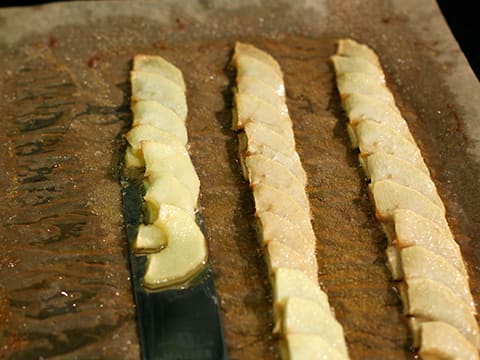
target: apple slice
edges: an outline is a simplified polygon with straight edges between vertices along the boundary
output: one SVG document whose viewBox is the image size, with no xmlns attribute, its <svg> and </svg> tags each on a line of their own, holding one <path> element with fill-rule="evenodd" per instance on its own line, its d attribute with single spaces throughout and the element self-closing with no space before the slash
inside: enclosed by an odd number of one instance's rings
<svg viewBox="0 0 480 360">
<path fill-rule="evenodd" d="M 297 227 L 285 218 L 268 211 L 256 212 L 257 222 L 256 220 L 258 237 L 262 245 L 266 245 L 271 241 L 276 241 L 282 243 L 291 248 L 294 249 L 300 253 L 305 254 L 309 257 L 315 256 L 315 252 L 316 242 L 311 239 L 306 239 L 299 231 Z"/>
<path fill-rule="evenodd" d="M 365 157 L 378 152 L 386 153 L 397 157 L 405 161 L 409 162 L 414 166 L 429 176 L 429 171 L 424 161 L 419 149 L 415 144 L 401 136 L 397 133 L 389 128 L 376 122 L 368 120 L 362 120 L 354 129 L 361 155 L 360 162 L 365 162 Z M 363 164 L 368 176 L 368 167 Z"/>
<path fill-rule="evenodd" d="M 133 127 L 140 125 L 150 125 L 167 132 L 177 137 L 184 146 L 186 146 L 188 139 L 185 123 L 185 119 L 182 119 L 171 110 L 156 101 L 148 100 L 144 101 L 140 101 L 134 104 L 132 108 L 133 116 Z"/>
<path fill-rule="evenodd" d="M 154 289 L 175 285 L 177 285 L 190 279 L 201 270 L 207 260 L 207 250 L 205 238 L 195 221 L 190 215 L 178 207 L 166 204 L 160 206 L 158 217 L 153 224 L 164 232 L 168 242 L 167 246 L 161 251 L 157 253 L 148 255 L 148 259 L 144 279 L 144 285 L 149 288 Z"/>
<path fill-rule="evenodd" d="M 400 250 L 399 257 L 402 273 L 396 280 L 406 279 L 407 283 L 410 279 L 419 278 L 427 278 L 441 283 L 449 288 L 456 296 L 464 301 L 470 307 L 472 312 L 476 313 L 475 306 L 468 282 L 468 278 L 441 256 L 434 253 L 420 246 L 412 246 Z"/>
<path fill-rule="evenodd" d="M 432 221 L 447 231 L 449 231 L 448 223 L 445 218 L 445 213 L 443 208 L 437 205 L 424 195 L 417 191 L 389 180 L 382 180 L 369 185 L 369 189 L 373 195 L 377 217 L 381 222 L 392 222 L 394 211 L 398 209 L 407 209 L 413 211 L 422 216 Z"/>
<path fill-rule="evenodd" d="M 170 173 L 163 173 L 155 176 L 150 180 L 144 181 L 144 187 L 146 191 L 144 198 L 149 222 L 153 222 L 158 216 L 158 211 L 162 204 L 167 204 L 176 206 L 182 209 L 193 217 L 195 216 L 196 199 L 194 199 L 192 194 L 188 187 L 178 180 L 175 176 Z"/>
<path fill-rule="evenodd" d="M 285 268 L 278 268 L 273 275 L 273 287 L 274 301 L 276 305 L 283 307 L 288 298 L 293 297 L 300 298 L 316 302 L 327 312 L 331 311 L 327 296 L 320 288 L 318 284 L 310 279 L 305 273 L 297 269 Z"/>
<path fill-rule="evenodd" d="M 130 147 L 127 159 L 132 164 L 142 164 L 139 166 L 144 166 L 143 154 L 141 144 L 142 141 L 151 141 L 160 142 L 169 146 L 177 152 L 186 154 L 188 155 L 187 151 L 184 145 L 179 141 L 177 137 L 167 132 L 150 125 L 139 125 L 132 128 L 125 136 L 130 146 Z M 131 157 L 137 158 L 133 162 Z"/>
<path fill-rule="evenodd" d="M 178 115 L 181 119 L 185 119 L 187 114 L 187 106 L 185 93 L 181 86 L 178 85 L 164 76 L 154 72 L 136 71 L 131 71 L 130 78 L 132 86 L 132 101 L 134 102 L 146 100 L 151 100 L 156 101 L 170 109 Z"/>
<path fill-rule="evenodd" d="M 467 275 L 465 267 L 459 247 L 449 229 L 442 228 L 430 220 L 408 209 L 398 209 L 393 212 L 394 233 L 390 236 L 392 245 L 401 248 L 418 245 L 423 247 L 442 256 L 460 271 L 462 274 Z"/>
<path fill-rule="evenodd" d="M 245 124 L 244 133 L 239 133 L 239 151 L 241 163 L 244 163 L 244 158 L 249 155 L 260 154 L 283 165 L 305 186 L 307 182 L 307 177 L 295 148 L 280 135 L 267 126 L 261 123 L 249 122 Z"/>
<path fill-rule="evenodd" d="M 343 99 L 343 106 L 349 119 L 350 124 L 354 127 L 364 120 L 370 120 L 381 124 L 393 130 L 406 139 L 414 143 L 415 142 L 406 122 L 396 107 L 377 99 L 373 96 L 358 94 L 351 94 Z"/>
<path fill-rule="evenodd" d="M 286 219 L 291 223 L 295 225 L 299 231 L 307 240 L 316 241 L 316 238 L 312 228 L 310 217 L 310 213 L 304 210 L 290 195 L 271 186 L 263 184 L 259 184 L 253 187 L 253 192 L 257 214 L 266 211 L 271 212 Z"/>
<path fill-rule="evenodd" d="M 253 45 L 240 42 L 237 41 L 235 44 L 235 48 L 234 55 L 232 60 L 234 65 L 239 57 L 248 56 L 264 63 L 270 67 L 279 77 L 283 77 L 281 69 L 277 61 L 270 55 L 266 52 L 259 49 Z"/>
<path fill-rule="evenodd" d="M 180 87 L 181 87 L 184 93 L 186 89 L 184 79 L 181 71 L 175 66 L 161 57 L 157 56 L 139 54 L 134 56 L 133 63 L 133 71 L 140 71 L 156 73 L 160 74 L 166 78 L 170 80 Z"/>
<path fill-rule="evenodd" d="M 410 163 L 392 155 L 381 152 L 377 152 L 367 157 L 365 161 L 368 171 L 372 183 L 383 180 L 390 180 L 415 190 L 423 194 L 440 207 L 444 209 L 444 204 L 439 196 L 435 185 L 429 176 L 415 167 Z"/>
<path fill-rule="evenodd" d="M 187 187 L 192 195 L 195 203 L 197 201 L 199 193 L 200 182 L 190 158 L 187 153 L 177 151 L 171 146 L 157 142 L 151 141 L 142 141 L 142 148 L 145 164 L 145 176 L 152 182 L 156 176 L 166 174 L 171 174 Z"/>
<path fill-rule="evenodd" d="M 348 356 L 341 353 L 331 346 L 322 336 L 306 334 L 290 334 L 280 343 L 281 357 L 282 359 L 297 360 L 306 360 L 304 359 L 313 360 L 349 360 Z"/>
<path fill-rule="evenodd" d="M 352 72 L 339 75 L 336 77 L 338 89 L 342 100 L 351 94 L 359 94 L 363 95 L 374 96 L 378 99 L 388 104 L 394 105 L 395 101 L 393 96 L 389 89 L 381 82 L 379 81 L 378 77 L 363 73 Z"/>
<path fill-rule="evenodd" d="M 345 341 L 342 327 L 334 317 L 330 311 L 325 309 L 321 305 L 314 301 L 293 297 L 289 297 L 285 303 L 284 312 L 282 318 L 282 328 L 281 332 L 287 337 L 294 334 L 307 334 L 320 336 L 334 349 L 344 356 L 348 356 L 347 347 Z"/>
<path fill-rule="evenodd" d="M 234 100 L 235 104 L 233 120 L 233 129 L 241 129 L 249 122 L 261 123 L 269 127 L 273 131 L 281 135 L 291 147 L 295 147 L 295 142 L 293 134 L 291 120 L 288 113 L 281 113 L 279 109 L 265 101 L 252 95 L 236 93 Z"/>
<path fill-rule="evenodd" d="M 448 287 L 439 282 L 424 278 L 416 278 L 412 279 L 408 279 L 404 288 L 401 288 L 401 292 L 406 314 L 414 317 L 422 321 L 442 321 L 454 327 L 474 346 L 478 348 L 479 342 L 479 329 L 475 318 L 469 306 L 455 295 Z"/>
<path fill-rule="evenodd" d="M 147 225 L 143 224 L 140 224 L 134 243 L 135 252 L 139 254 L 146 254 L 159 251 L 166 247 L 168 242 L 167 238 L 163 230 L 157 226 L 152 224 Z"/>
<path fill-rule="evenodd" d="M 318 281 L 318 274 L 317 276 L 318 268 L 316 258 L 305 254 L 301 254 L 282 243 L 275 241 L 270 241 L 266 247 L 267 256 L 266 257 L 271 274 L 281 268 L 295 269 L 301 271 L 309 278 L 313 281 Z"/>
<path fill-rule="evenodd" d="M 267 85 L 262 81 L 255 77 L 243 76 L 241 81 L 237 83 L 237 93 L 243 93 L 248 94 L 259 98 L 266 102 L 267 102 L 280 109 L 281 112 L 287 113 L 288 109 L 285 103 L 285 97 L 278 94 L 274 89 Z"/>
<path fill-rule="evenodd" d="M 309 200 L 306 194 L 304 185 L 284 166 L 275 161 L 271 160 L 264 156 L 259 154 L 260 155 L 250 155 L 245 158 L 245 164 L 248 174 L 248 178 L 251 185 L 254 186 L 260 183 L 274 187 L 289 194 L 305 211 L 310 212 Z"/>
<path fill-rule="evenodd" d="M 333 55 L 331 58 L 337 76 L 342 75 L 346 73 L 360 73 L 367 74 L 377 79 L 379 83 L 385 84 L 385 79 L 383 71 L 379 66 L 361 57 L 350 57 L 338 55 Z"/>
<path fill-rule="evenodd" d="M 364 59 L 370 62 L 376 66 L 381 68 L 380 62 L 376 53 L 370 48 L 366 45 L 358 43 L 354 40 L 346 38 L 348 39 L 342 39 L 338 41 L 337 54 L 340 55 L 350 57 L 355 57 Z"/>
<path fill-rule="evenodd" d="M 442 359 L 477 360 L 479 360 L 478 350 L 468 342 L 462 334 L 454 327 L 444 322 L 439 321 L 423 322 L 420 327 L 420 334 L 421 340 L 419 352 L 421 359 L 429 360 Z"/>
</svg>

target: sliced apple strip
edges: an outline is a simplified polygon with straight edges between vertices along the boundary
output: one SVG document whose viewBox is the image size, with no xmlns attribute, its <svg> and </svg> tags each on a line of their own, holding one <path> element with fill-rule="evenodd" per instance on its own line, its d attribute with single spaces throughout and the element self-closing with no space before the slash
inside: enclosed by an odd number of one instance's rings
<svg viewBox="0 0 480 360">
<path fill-rule="evenodd" d="M 418 245 L 423 247 L 442 256 L 466 276 L 466 270 L 464 265 L 459 247 L 449 230 L 439 226 L 430 220 L 408 209 L 398 209 L 393 212 L 394 233 L 391 237 L 391 243 L 395 246 L 401 248 Z"/>
<path fill-rule="evenodd" d="M 439 282 L 423 278 L 408 279 L 403 301 L 406 313 L 410 315 L 425 321 L 429 320 L 442 321 L 456 328 L 473 346 L 478 347 L 479 343 L 479 329 L 470 307 L 456 296 L 448 287 Z"/>
<path fill-rule="evenodd" d="M 197 201 L 199 193 L 200 182 L 189 156 L 184 153 L 180 153 L 170 146 L 162 143 L 150 141 L 142 141 L 142 148 L 145 164 L 145 176 L 153 180 L 156 176 L 166 174 L 171 174 L 187 187 L 191 193 L 194 200 Z"/>
<path fill-rule="evenodd" d="M 293 360 L 303 360 L 307 359 L 312 360 L 346 360 L 350 358 L 346 355 L 341 353 L 332 347 L 322 336 L 306 334 L 290 334 L 286 336 L 286 341 L 281 344 L 282 359 Z"/>
<path fill-rule="evenodd" d="M 161 75 L 170 80 L 180 87 L 185 92 L 186 88 L 182 73 L 178 68 L 171 63 L 159 56 L 155 56 L 138 54 L 139 55 L 135 55 L 133 62 L 133 71 L 139 71 L 148 72 L 161 74 Z"/>
<path fill-rule="evenodd" d="M 167 132 L 150 125 L 139 125 L 134 127 L 126 134 L 126 138 L 130 146 L 130 155 L 136 157 L 135 163 L 144 165 L 143 153 L 142 151 L 141 142 L 146 141 L 153 141 L 165 144 L 171 147 L 176 151 L 180 153 L 184 153 L 188 155 L 185 146 L 181 143 L 177 137 Z"/>
<path fill-rule="evenodd" d="M 385 83 L 385 78 L 382 69 L 377 65 L 367 60 L 360 57 L 350 57 L 338 55 L 333 55 L 331 59 L 333 63 L 337 76 L 342 75 L 348 73 L 360 73 L 367 74 L 377 79 L 377 81 L 383 84 Z"/>
<path fill-rule="evenodd" d="M 331 312 L 325 309 L 317 302 L 294 297 L 289 297 L 285 303 L 284 312 L 282 319 L 282 334 L 289 336 L 293 334 L 307 334 L 320 336 L 334 349 L 344 356 L 348 356 L 346 344 L 344 338 L 343 329 L 336 319 L 333 318 Z"/>
<path fill-rule="evenodd" d="M 290 223 L 294 224 L 303 236 L 308 240 L 315 241 L 315 237 L 310 220 L 310 214 L 303 209 L 290 195 L 271 186 L 263 184 L 259 184 L 253 187 L 253 191 L 257 214 L 266 211 L 271 212 L 290 221 Z"/>
<path fill-rule="evenodd" d="M 427 278 L 441 283 L 449 288 L 456 296 L 464 301 L 471 309 L 475 314 L 475 305 L 470 290 L 467 277 L 448 262 L 445 258 L 419 246 L 413 246 L 400 250 L 400 262 L 402 270 L 402 276 L 395 280 L 405 279 L 407 282 L 411 279 L 418 278 Z"/>
<path fill-rule="evenodd" d="M 377 217 L 381 221 L 392 222 L 394 211 L 398 209 L 405 209 L 413 211 L 422 216 L 432 221 L 442 228 L 448 231 L 449 227 L 444 214 L 444 210 L 422 194 L 417 191 L 389 180 L 384 180 L 373 183 L 369 187 L 375 203 Z"/>
<path fill-rule="evenodd" d="M 184 89 L 179 85 L 160 74 L 154 72 L 132 71 L 130 76 L 132 87 L 132 101 L 134 102 L 148 100 L 156 101 L 168 108 L 178 115 L 181 119 L 185 119 L 187 114 L 187 104 Z"/>
<path fill-rule="evenodd" d="M 410 163 L 399 158 L 398 157 L 381 152 L 372 154 L 366 158 L 366 164 L 370 178 L 373 183 L 383 180 L 391 180 L 399 184 L 413 189 L 421 193 L 427 197 L 438 206 L 444 209 L 444 204 L 439 196 L 434 183 L 429 176 L 415 167 Z"/>
<path fill-rule="evenodd" d="M 421 342 L 419 352 L 420 357 L 424 360 L 448 359 L 463 360 L 479 360 L 478 350 L 469 342 L 465 338 L 456 328 L 444 322 L 439 321 L 423 322 L 420 327 L 420 334 Z"/>
<path fill-rule="evenodd" d="M 167 204 L 176 206 L 182 209 L 193 217 L 195 216 L 196 199 L 194 199 L 192 194 L 188 187 L 178 180 L 175 176 L 170 173 L 164 173 L 156 175 L 151 181 L 145 181 L 145 185 L 146 193 L 144 198 L 147 209 L 148 218 L 153 222 L 158 216 L 158 211 L 162 204 Z"/>
<path fill-rule="evenodd" d="M 193 218 L 188 213 L 177 207 L 166 204 L 162 204 L 159 210 L 158 217 L 153 224 L 164 232 L 168 243 L 165 249 L 157 253 L 148 255 L 148 259 L 144 279 L 144 286 L 152 289 L 174 285 L 187 281 L 198 272 L 201 267 L 204 266 L 207 260 L 207 250 L 205 239 L 201 231 Z"/>
<path fill-rule="evenodd" d="M 417 146 L 404 138 L 391 129 L 376 122 L 368 120 L 363 120 L 354 129 L 361 154 L 361 159 L 375 153 L 380 152 L 395 156 L 405 161 L 409 162 L 414 166 L 429 176 L 429 171 Z M 368 176 L 368 167 L 364 166 L 365 170 Z"/>
<path fill-rule="evenodd" d="M 248 171 L 248 176 L 250 184 L 254 186 L 260 183 L 271 186 L 286 192 L 301 206 L 308 212 L 310 211 L 309 201 L 305 191 L 304 185 L 285 167 L 277 162 L 269 159 L 262 155 L 250 155 L 245 158 L 245 164 Z"/>
<path fill-rule="evenodd" d="M 280 242 L 291 248 L 295 249 L 300 253 L 305 254 L 310 257 L 315 256 L 315 240 L 305 238 L 295 225 L 285 218 L 268 211 L 256 212 L 257 222 L 258 236 L 262 244 L 265 245 L 272 241 Z"/>
</svg>

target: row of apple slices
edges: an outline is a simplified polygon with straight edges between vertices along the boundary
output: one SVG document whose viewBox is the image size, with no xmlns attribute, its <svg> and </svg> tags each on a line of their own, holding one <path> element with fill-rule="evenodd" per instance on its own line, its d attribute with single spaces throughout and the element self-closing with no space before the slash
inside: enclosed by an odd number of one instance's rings
<svg viewBox="0 0 480 360">
<path fill-rule="evenodd" d="M 337 54 L 332 57 L 336 75 L 337 85 L 345 111 L 349 119 L 348 130 L 354 147 L 360 150 L 360 162 L 370 182 L 369 187 L 376 209 L 376 214 L 384 229 L 389 241 L 387 253 L 390 268 L 394 280 L 403 280 L 400 289 L 405 311 L 414 336 L 414 346 L 419 348 L 419 355 L 424 358 L 478 359 L 479 333 L 475 317 L 475 307 L 468 283 L 468 277 L 459 248 L 452 235 L 445 217 L 445 207 L 430 176 L 429 171 L 404 119 L 395 104 L 394 97 L 386 85 L 384 74 L 377 56 L 371 49 L 350 39 L 339 40 Z"/>
<path fill-rule="evenodd" d="M 316 238 L 312 228 L 309 202 L 305 189 L 307 178 L 296 151 L 292 124 L 286 104 L 283 77 L 279 64 L 268 54 L 250 45 L 236 42 L 233 64 L 237 71 L 236 85 L 234 96 L 233 128 L 239 131 L 239 154 L 244 175 L 251 185 L 255 202 L 258 237 L 265 254 L 271 277 L 274 297 L 275 331 L 281 335 L 281 353 L 283 359 L 347 359 L 348 355 L 342 327 L 334 317 L 325 294 L 318 285 L 317 264 L 315 250 Z"/>
<path fill-rule="evenodd" d="M 128 145 L 125 156 L 125 166 L 131 167 L 145 168 L 144 181 L 145 197 L 145 224 L 140 224 L 135 242 L 135 252 L 148 257 L 143 284 L 148 288 L 157 289 L 181 284 L 193 277 L 205 264 L 207 257 L 207 249 L 204 236 L 195 220 L 199 191 L 199 180 L 192 163 L 187 148 L 188 137 L 185 123 L 187 114 L 186 89 L 182 73 L 179 69 L 159 56 L 135 55 L 131 75 L 133 124 L 131 129 L 126 135 Z"/>
</svg>

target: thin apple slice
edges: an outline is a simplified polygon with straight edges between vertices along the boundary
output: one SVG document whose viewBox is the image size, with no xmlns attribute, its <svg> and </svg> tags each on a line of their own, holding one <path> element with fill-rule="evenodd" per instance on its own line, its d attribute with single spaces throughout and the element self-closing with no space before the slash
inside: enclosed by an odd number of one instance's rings
<svg viewBox="0 0 480 360">
<path fill-rule="evenodd" d="M 282 334 L 289 336 L 295 334 L 307 334 L 320 336 L 334 349 L 344 356 L 348 356 L 347 347 L 345 341 L 342 327 L 332 315 L 330 311 L 325 309 L 317 302 L 294 297 L 289 297 L 285 303 L 282 319 Z"/>
<path fill-rule="evenodd" d="M 354 129 L 361 155 L 361 159 L 378 152 L 388 153 L 410 163 L 429 176 L 429 171 L 417 146 L 389 128 L 373 121 L 367 120 L 362 120 Z M 368 167 L 364 166 L 365 170 L 368 176 Z"/>
<path fill-rule="evenodd" d="M 392 245 L 402 248 L 418 245 L 442 256 L 465 275 L 467 274 L 460 250 L 459 246 L 455 241 L 449 229 L 440 226 L 428 219 L 408 209 L 398 209 L 393 212 L 394 233 L 390 236 Z"/>
<path fill-rule="evenodd" d="M 237 61 L 239 57 L 248 56 L 260 61 L 264 63 L 270 67 L 278 76 L 282 78 L 283 76 L 281 69 L 277 61 L 270 55 L 266 52 L 259 49 L 253 45 L 240 42 L 237 41 L 235 44 L 234 55 L 232 61 L 238 67 Z"/>
<path fill-rule="evenodd" d="M 160 142 L 169 146 L 179 153 L 184 153 L 188 155 L 187 151 L 184 145 L 179 141 L 177 137 L 167 132 L 150 125 L 139 125 L 132 128 L 125 136 L 130 146 L 129 158 L 130 163 L 141 164 L 140 166 L 145 166 L 144 161 L 141 143 L 144 141 L 151 141 Z M 130 159 L 130 155 L 136 157 L 135 162 Z"/>
<path fill-rule="evenodd" d="M 385 79 L 383 71 L 379 66 L 363 58 L 359 57 L 352 57 L 337 55 L 333 55 L 331 58 L 337 76 L 342 75 L 346 73 L 360 73 L 367 74 L 377 79 L 379 83 L 385 84 Z"/>
<path fill-rule="evenodd" d="M 474 346 L 478 348 L 479 344 L 479 329 L 475 318 L 469 306 L 455 295 L 448 287 L 439 282 L 424 278 L 407 279 L 405 288 L 402 288 L 402 296 L 406 314 L 417 318 L 423 322 L 433 320 L 438 321 L 442 321 L 454 327 Z"/>
<path fill-rule="evenodd" d="M 157 226 L 152 224 L 145 225 L 140 223 L 134 243 L 135 252 L 139 254 L 146 254 L 160 251 L 167 246 L 168 241 L 166 236 L 163 230 Z"/>
<path fill-rule="evenodd" d="M 249 122 L 261 123 L 267 126 L 275 132 L 282 136 L 291 147 L 295 147 L 295 141 L 293 136 L 291 120 L 288 113 L 281 113 L 279 109 L 269 103 L 264 101 L 261 99 L 248 94 L 243 94 L 237 93 L 234 100 L 235 104 L 233 120 L 233 129 L 241 129 Z"/>
<path fill-rule="evenodd" d="M 307 240 L 316 241 L 316 238 L 313 232 L 309 213 L 304 210 L 291 196 L 284 192 L 264 184 L 259 184 L 253 187 L 253 192 L 255 203 L 257 213 L 268 211 L 286 219 L 296 226 L 299 231 Z"/>
<path fill-rule="evenodd" d="M 245 163 L 248 174 L 248 178 L 251 185 L 254 186 L 260 183 L 271 186 L 286 192 L 301 206 L 308 212 L 310 211 L 309 200 L 306 194 L 304 185 L 284 166 L 275 161 L 269 159 L 262 155 L 250 155 L 245 158 Z"/>
<path fill-rule="evenodd" d="M 346 355 L 342 354 L 331 346 L 322 336 L 306 334 L 289 334 L 280 344 L 282 359 L 295 360 L 347 360 L 350 358 Z"/>
<path fill-rule="evenodd" d="M 207 260 L 207 247 L 205 239 L 201 231 L 193 218 L 188 213 L 177 207 L 166 204 L 162 204 L 159 210 L 158 217 L 153 224 L 163 231 L 169 244 L 160 252 L 148 255 L 148 259 L 144 279 L 144 285 L 152 289 L 165 287 L 179 284 L 188 280 L 197 273 L 205 264 Z"/>
<path fill-rule="evenodd" d="M 146 191 L 144 198 L 149 222 L 153 222 L 158 216 L 158 211 L 162 204 L 167 204 L 176 206 L 182 209 L 193 217 L 195 216 L 196 199 L 194 199 L 192 194 L 188 187 L 181 182 L 173 175 L 169 173 L 161 173 L 151 179 L 144 182 L 144 187 Z"/>
<path fill-rule="evenodd" d="M 145 164 L 145 176 L 151 180 L 153 180 L 156 176 L 166 174 L 171 174 L 187 187 L 190 191 L 195 202 L 197 201 L 199 193 L 200 182 L 189 156 L 184 153 L 180 153 L 170 146 L 158 142 L 148 141 L 142 141 L 142 148 Z"/>
<path fill-rule="evenodd" d="M 387 222 L 392 222 L 394 211 L 398 209 L 407 209 L 413 211 L 422 216 L 432 221 L 447 231 L 449 230 L 448 224 L 445 218 L 445 214 L 444 209 L 435 204 L 428 198 L 417 191 L 389 180 L 382 180 L 369 185 L 370 190 L 372 194 L 375 205 L 377 217 L 380 221 Z"/>
<path fill-rule="evenodd" d="M 472 312 L 476 313 L 475 306 L 468 282 L 468 278 L 447 261 L 445 258 L 419 246 L 413 246 L 401 249 L 399 255 L 400 265 L 403 273 L 395 280 L 405 279 L 407 282 L 411 279 L 418 278 L 427 278 L 441 283 L 449 288 L 456 296 L 464 301 L 470 307 Z"/>
<path fill-rule="evenodd" d="M 159 56 L 146 55 L 140 54 L 134 55 L 133 64 L 133 71 L 141 71 L 161 74 L 161 75 L 170 80 L 180 87 L 185 92 L 186 88 L 183 76 L 181 71 L 175 66 L 171 63 Z"/>
<path fill-rule="evenodd" d="M 246 156 L 251 155 L 260 154 L 283 165 L 305 186 L 307 179 L 306 173 L 301 164 L 300 158 L 291 143 L 287 141 L 280 135 L 267 126 L 261 123 L 249 122 L 244 126 L 244 133 L 239 133 L 239 153 L 242 164 Z"/>
<path fill-rule="evenodd" d="M 148 100 L 156 101 L 168 108 L 177 114 L 181 119 L 185 119 L 187 114 L 187 104 L 184 90 L 179 85 L 160 74 L 152 72 L 136 71 L 132 71 L 130 76 L 132 87 L 132 101 L 134 102 Z"/>
<path fill-rule="evenodd" d="M 185 124 L 185 119 L 182 119 L 171 110 L 156 101 L 150 100 L 136 102 L 132 107 L 133 117 L 133 127 L 141 125 L 150 125 L 167 132 L 177 137 L 184 146 L 186 146 L 188 140 L 188 136 Z"/>
<path fill-rule="evenodd" d="M 237 93 L 243 93 L 258 97 L 264 101 L 269 103 L 276 107 L 283 113 L 287 113 L 288 109 L 285 102 L 285 97 L 279 94 L 271 87 L 267 85 L 262 81 L 255 77 L 243 76 L 241 81 L 237 83 Z"/>
<path fill-rule="evenodd" d="M 337 76 L 337 86 L 342 100 L 351 94 L 359 94 L 363 95 L 374 96 L 378 99 L 388 104 L 395 104 L 394 97 L 390 91 L 378 78 L 378 77 L 363 73 L 352 72 L 350 73 L 345 73 Z"/>
<path fill-rule="evenodd" d="M 318 281 L 318 268 L 315 257 L 310 256 L 310 257 L 305 254 L 301 254 L 282 243 L 275 241 L 269 241 L 266 246 L 266 258 L 271 274 L 281 268 L 295 269 L 301 271 L 309 278 L 313 281 Z"/>
<path fill-rule="evenodd" d="M 272 241 L 280 242 L 291 248 L 296 249 L 297 252 L 304 254 L 310 257 L 315 255 L 316 242 L 312 239 L 305 238 L 295 225 L 285 218 L 268 211 L 256 212 L 258 236 L 261 244 L 265 245 Z"/>
<path fill-rule="evenodd" d="M 470 360 L 479 360 L 478 350 L 469 342 L 465 338 L 456 328 L 444 322 L 439 321 L 423 322 L 420 327 L 420 338 L 421 340 L 419 352 L 420 358 L 426 360 L 447 359 Z"/>
<path fill-rule="evenodd" d="M 349 95 L 343 99 L 343 105 L 349 120 L 350 125 L 354 127 L 364 120 L 370 120 L 381 124 L 391 129 L 413 143 L 415 142 L 406 122 L 396 107 L 377 99 L 373 96 L 364 95 L 355 93 Z"/>
<path fill-rule="evenodd" d="M 379 59 L 376 53 L 372 49 L 365 45 L 359 43 L 354 40 L 346 38 L 347 39 L 342 39 L 338 41 L 337 54 L 340 55 L 350 57 L 356 57 L 364 59 L 370 62 L 376 66 L 381 67 Z"/>
<path fill-rule="evenodd" d="M 331 311 L 327 296 L 320 288 L 317 283 L 313 281 L 303 272 L 297 269 L 285 268 L 278 268 L 273 275 L 273 283 L 274 303 L 278 306 L 283 307 L 286 300 L 291 297 L 295 297 L 317 302 L 326 312 Z"/>
<path fill-rule="evenodd" d="M 410 163 L 392 155 L 381 152 L 377 152 L 367 157 L 365 161 L 368 171 L 372 183 L 383 180 L 391 180 L 399 184 L 413 189 L 423 194 L 440 207 L 444 209 L 444 205 L 436 189 L 436 187 L 432 180 L 428 175 L 421 171 Z"/>
</svg>

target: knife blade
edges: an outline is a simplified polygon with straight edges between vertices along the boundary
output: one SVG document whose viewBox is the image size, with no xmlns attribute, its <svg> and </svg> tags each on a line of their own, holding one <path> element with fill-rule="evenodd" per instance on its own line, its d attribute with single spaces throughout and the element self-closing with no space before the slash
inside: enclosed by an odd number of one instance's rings
<svg viewBox="0 0 480 360">
<path fill-rule="evenodd" d="M 174 288 L 158 291 L 150 291 L 141 284 L 145 269 L 146 257 L 136 255 L 133 250 L 133 244 L 140 221 L 140 209 L 142 208 L 141 183 L 122 176 L 122 198 L 126 232 L 129 246 L 129 256 L 132 278 L 132 284 L 136 306 L 137 323 L 140 340 L 141 355 L 144 360 L 217 359 L 228 359 L 221 320 L 219 303 L 214 283 L 213 272 L 209 260 L 204 269 L 184 288 Z M 197 222 L 205 235 L 205 228 L 201 214 L 197 214 Z"/>
</svg>

